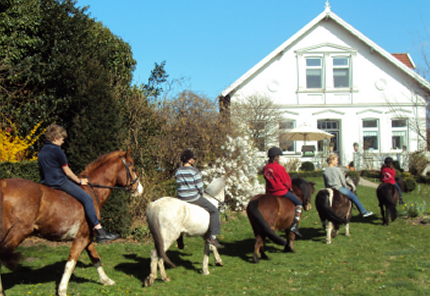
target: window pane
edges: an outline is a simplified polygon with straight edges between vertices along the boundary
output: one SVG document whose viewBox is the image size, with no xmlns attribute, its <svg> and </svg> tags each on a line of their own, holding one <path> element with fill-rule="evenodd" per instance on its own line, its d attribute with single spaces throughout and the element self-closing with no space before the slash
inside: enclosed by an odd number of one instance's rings
<svg viewBox="0 0 430 296">
<path fill-rule="evenodd" d="M 363 136 L 364 150 L 372 149 L 377 150 L 378 150 L 378 137 L 376 136 L 365 136 L 365 135 Z"/>
<path fill-rule="evenodd" d="M 363 120 L 362 124 L 363 123 L 362 127 L 363 125 L 363 128 L 373 128 L 378 127 L 377 122 L 377 120 Z"/>
<path fill-rule="evenodd" d="M 333 66 L 348 66 L 348 58 L 333 58 Z"/>
<path fill-rule="evenodd" d="M 344 88 L 349 87 L 349 69 L 333 69 L 334 81 L 334 87 L 337 88 Z"/>
<path fill-rule="evenodd" d="M 320 67 L 321 65 L 321 59 L 317 58 L 309 58 L 311 59 L 306 59 L 306 66 L 311 67 Z"/>
<path fill-rule="evenodd" d="M 402 149 L 405 144 L 406 146 L 406 131 L 394 131 L 392 134 L 392 149 Z"/>
<path fill-rule="evenodd" d="M 337 129 L 338 127 L 337 126 L 337 122 L 332 122 L 332 127 L 333 129 Z"/>
<path fill-rule="evenodd" d="M 306 71 L 307 77 L 307 88 L 321 88 L 322 84 L 321 73 L 321 69 L 307 69 L 307 73 Z"/>
<path fill-rule="evenodd" d="M 279 129 L 293 129 L 294 127 L 294 121 L 281 121 L 283 122 L 279 122 Z"/>
<path fill-rule="evenodd" d="M 396 120 L 392 120 L 392 127 L 406 127 L 406 120 L 404 119 L 400 119 Z"/>
</svg>

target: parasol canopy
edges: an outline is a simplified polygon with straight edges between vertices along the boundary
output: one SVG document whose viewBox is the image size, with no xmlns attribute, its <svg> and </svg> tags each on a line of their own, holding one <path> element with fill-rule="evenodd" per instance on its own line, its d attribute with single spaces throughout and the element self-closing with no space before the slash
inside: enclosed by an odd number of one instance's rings
<svg viewBox="0 0 430 296">
<path fill-rule="evenodd" d="M 290 130 L 286 132 L 286 141 L 319 141 L 331 138 L 335 136 L 322 130 L 305 125 L 302 125 L 298 127 Z"/>
</svg>

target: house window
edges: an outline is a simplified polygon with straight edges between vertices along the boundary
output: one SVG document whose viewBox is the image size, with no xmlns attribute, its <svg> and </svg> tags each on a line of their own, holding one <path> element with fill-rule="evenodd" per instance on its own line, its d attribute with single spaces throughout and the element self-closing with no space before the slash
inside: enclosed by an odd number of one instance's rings
<svg viewBox="0 0 430 296">
<path fill-rule="evenodd" d="M 333 71 L 334 87 L 337 88 L 348 88 L 350 84 L 349 81 L 349 71 L 350 73 L 349 66 L 349 59 L 345 57 L 334 57 L 333 60 Z"/>
<path fill-rule="evenodd" d="M 362 121 L 363 133 L 363 144 L 364 150 L 378 150 L 379 148 L 378 144 L 379 140 L 378 120 L 374 119 L 365 119 Z"/>
<path fill-rule="evenodd" d="M 306 61 L 306 82 L 307 88 L 318 88 L 318 89 L 322 88 L 322 59 L 320 58 L 307 58 Z"/>
<path fill-rule="evenodd" d="M 393 119 L 392 122 L 392 149 L 402 149 L 407 146 L 407 120 L 405 119 Z"/>
<path fill-rule="evenodd" d="M 293 129 L 295 126 L 295 121 L 293 120 L 285 120 L 287 121 L 283 121 L 279 122 L 279 145 L 282 150 L 288 152 L 294 152 L 295 150 L 295 142 L 293 141 L 287 141 L 286 138 L 286 132 L 289 130 Z"/>
</svg>

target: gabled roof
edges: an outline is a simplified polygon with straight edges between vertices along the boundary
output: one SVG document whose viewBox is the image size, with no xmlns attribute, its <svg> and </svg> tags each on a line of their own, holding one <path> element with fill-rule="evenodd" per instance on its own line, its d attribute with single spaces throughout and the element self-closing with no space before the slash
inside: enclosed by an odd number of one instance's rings
<svg viewBox="0 0 430 296">
<path fill-rule="evenodd" d="M 416 67 L 409 53 L 393 53 L 391 54 L 403 63 L 408 67 L 412 69 L 415 69 Z"/>
<path fill-rule="evenodd" d="M 357 38 L 369 46 L 372 50 L 377 52 L 409 76 L 414 79 L 430 91 L 430 83 L 411 69 L 397 58 L 382 48 L 331 11 L 330 6 L 326 4 L 325 10 L 295 34 L 264 58 L 232 84 L 221 93 L 221 97 L 225 97 L 240 86 L 243 83 L 278 56 L 288 49 L 288 47 L 316 26 L 322 21 L 328 18 L 330 18 Z M 413 63 L 412 59 L 409 60 Z"/>
</svg>

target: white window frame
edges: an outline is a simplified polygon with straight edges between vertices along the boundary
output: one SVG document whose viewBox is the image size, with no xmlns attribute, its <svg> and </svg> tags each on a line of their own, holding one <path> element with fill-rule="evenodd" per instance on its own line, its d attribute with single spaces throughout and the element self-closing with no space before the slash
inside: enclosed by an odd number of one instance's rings
<svg viewBox="0 0 430 296">
<path fill-rule="evenodd" d="M 375 118 L 363 118 L 362 121 L 362 137 L 363 149 L 370 152 L 379 152 L 380 150 L 380 130 L 379 132 L 380 123 L 379 119 Z M 364 138 L 367 137 L 373 137 L 376 136 L 376 148 L 375 146 L 371 147 L 367 147 L 367 143 L 365 142 L 369 141 Z M 376 123 L 376 127 L 365 127 L 364 121 L 365 122 L 372 122 L 370 121 L 375 121 Z"/>
<path fill-rule="evenodd" d="M 305 63 L 306 71 L 305 69 L 306 77 L 306 89 L 324 89 L 324 57 L 322 56 L 309 56 L 305 57 Z M 320 72 L 320 86 L 318 87 L 309 87 L 308 84 L 308 71 L 317 71 L 319 70 Z M 312 65 L 308 65 L 308 60 L 318 60 L 320 61 L 320 65 L 316 66 Z"/>
<path fill-rule="evenodd" d="M 408 148 L 408 120 L 405 118 L 392 118 L 391 121 L 391 132 L 392 130 L 391 137 L 391 148 L 392 150 L 401 151 L 403 150 L 403 146 L 406 146 L 406 151 Z M 400 143 L 400 147 L 394 147 L 394 137 L 396 137 L 397 136 L 403 136 L 404 139 L 402 143 Z M 393 126 L 394 121 L 404 121 L 404 126 L 396 127 Z"/>
<path fill-rule="evenodd" d="M 351 67 L 350 56 L 333 56 L 331 57 L 332 61 L 333 79 L 333 88 L 338 89 L 346 88 L 350 88 L 351 84 Z M 336 86 L 336 71 L 334 70 L 347 70 L 347 85 L 345 86 Z M 335 61 L 336 59 L 339 60 L 339 59 L 343 59 L 347 61 L 347 65 L 335 65 Z"/>
</svg>

